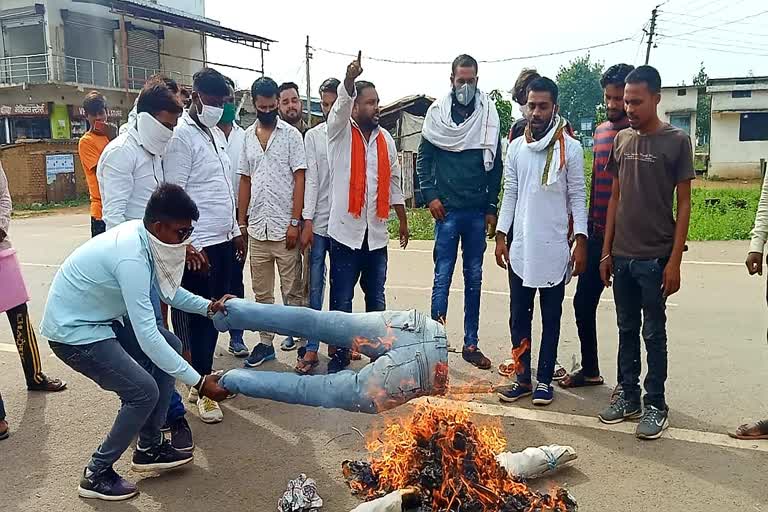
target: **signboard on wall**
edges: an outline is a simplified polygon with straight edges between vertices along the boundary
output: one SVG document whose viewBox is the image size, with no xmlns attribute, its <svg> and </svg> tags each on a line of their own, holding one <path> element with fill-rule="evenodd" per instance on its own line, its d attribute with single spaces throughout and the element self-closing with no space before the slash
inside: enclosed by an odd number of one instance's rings
<svg viewBox="0 0 768 512">
<path fill-rule="evenodd" d="M 48 117 L 49 112 L 47 103 L 39 103 L 35 104 L 15 104 L 11 105 L 7 104 L 0 104 L 0 116 L 9 117 Z"/>
<path fill-rule="evenodd" d="M 120 120 L 123 119 L 123 110 L 119 108 L 107 108 L 107 117 L 110 119 Z M 84 108 L 82 106 L 78 106 L 72 105 L 70 107 L 71 117 L 76 118 L 85 118 L 86 116 Z"/>
<path fill-rule="evenodd" d="M 65 173 L 70 173 L 74 174 L 75 170 L 74 158 L 74 154 L 53 154 L 51 155 L 46 155 L 46 176 L 48 185 L 50 185 L 57 180 L 57 175 Z"/>
<path fill-rule="evenodd" d="M 75 163 L 74 154 L 69 154 L 53 154 L 45 155 L 47 187 L 46 190 L 48 202 L 59 202 L 76 198 Z"/>
</svg>

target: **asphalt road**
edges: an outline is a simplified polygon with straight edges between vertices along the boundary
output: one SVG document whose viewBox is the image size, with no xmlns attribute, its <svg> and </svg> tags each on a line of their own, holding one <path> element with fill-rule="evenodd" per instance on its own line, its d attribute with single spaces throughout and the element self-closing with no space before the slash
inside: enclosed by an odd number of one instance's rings
<svg viewBox="0 0 768 512">
<path fill-rule="evenodd" d="M 499 405 L 493 395 L 466 397 L 478 420 L 498 422 L 505 429 L 510 449 L 553 443 L 572 445 L 580 455 L 577 463 L 536 486 L 567 485 L 585 511 L 767 511 L 768 442 L 733 442 L 723 435 L 725 429 L 757 416 L 768 416 L 768 404 L 765 284 L 761 278 L 748 278 L 742 263 L 746 246 L 744 242 L 722 243 L 692 243 L 683 268 L 683 289 L 668 302 L 670 363 L 668 389 L 672 429 L 658 442 L 640 442 L 631 435 L 633 425 L 604 427 L 594 417 L 611 393 L 608 385 L 576 393 L 557 392 L 554 404 L 539 410 L 526 403 L 513 407 Z M 129 455 L 124 456 L 115 468 L 131 480 L 140 480 L 141 496 L 120 505 L 80 500 L 75 491 L 84 463 L 110 425 L 118 405 L 117 398 L 65 367 L 40 339 L 45 371 L 70 381 L 70 390 L 56 395 L 27 394 L 9 328 L 0 330 L 0 384 L 11 424 L 11 438 L 0 443 L 0 511 L 126 511 L 272 511 L 288 480 L 303 472 L 316 479 L 327 511 L 345 512 L 357 503 L 343 483 L 340 468 L 342 460 L 365 457 L 364 443 L 351 427 L 366 432 L 382 423 L 381 417 L 281 404 L 239 397 L 224 404 L 225 421 L 218 425 L 203 425 L 191 409 L 188 415 L 197 443 L 194 464 L 174 473 L 142 479 L 128 469 Z M 32 297 L 30 305 L 35 324 L 41 318 L 48 287 L 61 260 L 89 236 L 88 217 L 80 213 L 14 220 L 11 231 Z M 429 310 L 432 270 L 430 242 L 413 242 L 407 251 L 390 250 L 387 297 L 390 308 Z M 505 273 L 494 266 L 490 252 L 486 258 L 480 332 L 481 346 L 497 365 L 509 352 L 507 283 Z M 609 386 L 615 382 L 616 336 L 615 313 L 609 292 L 605 294 L 599 313 L 601 367 Z M 576 363 L 579 351 L 570 299 L 566 299 L 559 359 L 567 368 Z M 459 267 L 452 289 L 447 329 L 454 346 L 461 346 L 463 286 Z M 452 382 L 501 379 L 496 373 L 478 371 L 451 353 Z M 226 353 L 223 335 L 215 364 L 223 370 L 240 364 Z M 265 368 L 289 371 L 295 353 L 282 353 Z M 392 416 L 410 413 L 410 405 L 391 412 Z M 245 339 L 251 346 L 257 338 L 251 333 Z"/>
</svg>

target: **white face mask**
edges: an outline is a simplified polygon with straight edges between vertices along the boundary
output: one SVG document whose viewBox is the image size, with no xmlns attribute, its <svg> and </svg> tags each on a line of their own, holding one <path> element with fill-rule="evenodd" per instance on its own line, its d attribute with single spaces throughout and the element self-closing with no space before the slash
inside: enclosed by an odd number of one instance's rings
<svg viewBox="0 0 768 512">
<path fill-rule="evenodd" d="M 162 156 L 168 143 L 174 132 L 161 123 L 150 114 L 146 112 L 138 113 L 137 120 L 137 127 L 140 143 L 145 149 L 154 155 Z"/>
<path fill-rule="evenodd" d="M 199 119 L 203 125 L 210 129 L 216 126 L 219 122 L 223 114 L 223 108 L 206 105 L 200 98 L 200 103 L 202 106 L 202 110 L 198 112 Z"/>
<path fill-rule="evenodd" d="M 170 244 L 164 243 L 147 230 L 150 249 L 154 262 L 155 279 L 162 297 L 167 300 L 172 300 L 180 286 L 185 267 L 186 253 L 186 247 L 190 242 L 188 240 L 178 244 Z"/>
</svg>

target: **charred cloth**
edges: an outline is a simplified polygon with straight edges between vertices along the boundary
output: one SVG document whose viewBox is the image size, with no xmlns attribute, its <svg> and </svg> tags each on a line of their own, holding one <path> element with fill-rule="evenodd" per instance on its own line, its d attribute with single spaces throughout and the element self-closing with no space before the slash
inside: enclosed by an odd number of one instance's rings
<svg viewBox="0 0 768 512">
<path fill-rule="evenodd" d="M 353 493 L 366 500 L 377 498 L 395 490 L 410 488 L 417 489 L 415 505 L 425 512 L 576 512 L 576 502 L 565 489 L 554 489 L 548 494 L 536 492 L 522 480 L 511 476 L 496 462 L 495 455 L 507 447 L 500 426 L 479 426 L 469 420 L 469 413 L 463 410 L 440 408 L 422 403 L 410 417 L 390 422 L 367 446 L 371 456 L 371 461 L 345 461 L 342 466 L 345 478 Z"/>
</svg>

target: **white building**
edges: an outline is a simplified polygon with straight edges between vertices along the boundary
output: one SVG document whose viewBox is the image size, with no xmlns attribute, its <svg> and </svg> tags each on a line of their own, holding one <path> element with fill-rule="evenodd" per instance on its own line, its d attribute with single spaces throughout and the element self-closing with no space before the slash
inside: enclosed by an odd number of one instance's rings
<svg viewBox="0 0 768 512">
<path fill-rule="evenodd" d="M 690 136 L 693 144 L 696 145 L 696 134 L 698 91 L 698 86 L 683 86 L 663 87 L 661 93 L 661 100 L 657 110 L 659 117 L 664 121 L 687 132 Z"/>
<path fill-rule="evenodd" d="M 224 27 L 217 21 L 204 17 L 205 0 L 7 0 L 0 0 L 0 134 L 0 144 L 11 143 L 19 139 L 42 138 L 65 139 L 76 138 L 86 130 L 85 121 L 80 107 L 84 94 L 95 88 L 107 96 L 110 118 L 125 118 L 145 80 L 152 75 L 160 73 L 174 79 L 182 86 L 190 86 L 192 74 L 207 64 L 216 67 L 226 74 L 226 63 L 208 62 L 206 38 L 212 37 L 252 47 L 260 51 L 261 69 L 230 66 L 263 73 L 263 54 L 273 40 Z"/>
<path fill-rule="evenodd" d="M 708 81 L 707 92 L 712 96 L 711 111 L 711 137 L 709 167 L 709 175 L 724 178 L 759 178 L 765 169 L 765 162 L 768 158 L 768 77 L 745 77 L 738 78 L 712 79 Z"/>
</svg>

